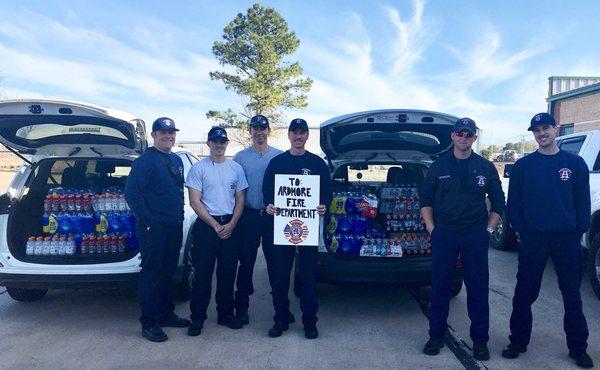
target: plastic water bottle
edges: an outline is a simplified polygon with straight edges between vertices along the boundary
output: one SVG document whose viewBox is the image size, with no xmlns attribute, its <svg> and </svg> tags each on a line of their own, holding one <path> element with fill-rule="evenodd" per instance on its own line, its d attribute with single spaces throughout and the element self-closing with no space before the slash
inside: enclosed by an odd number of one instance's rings
<svg viewBox="0 0 600 370">
<path fill-rule="evenodd" d="M 75 242 L 73 237 L 71 236 L 69 236 L 66 241 L 65 252 L 66 255 L 74 255 L 75 253 Z"/>
<path fill-rule="evenodd" d="M 58 243 L 58 255 L 64 256 L 66 253 L 66 248 L 67 238 L 63 236 L 64 237 L 60 237 L 60 239 Z"/>
<path fill-rule="evenodd" d="M 26 245 L 26 255 L 30 256 L 34 254 L 36 242 L 36 238 L 32 236 L 28 238 Z"/>
</svg>

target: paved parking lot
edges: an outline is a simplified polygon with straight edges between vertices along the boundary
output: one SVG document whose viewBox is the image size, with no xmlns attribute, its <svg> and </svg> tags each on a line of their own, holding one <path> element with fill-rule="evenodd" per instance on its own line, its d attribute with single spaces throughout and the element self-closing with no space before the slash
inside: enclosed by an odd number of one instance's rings
<svg viewBox="0 0 600 370">
<path fill-rule="evenodd" d="M 270 338 L 265 334 L 272 323 L 272 308 L 266 280 L 266 270 L 262 259 L 257 263 L 256 280 L 257 293 L 251 298 L 251 324 L 237 331 L 217 325 L 214 305 L 209 308 L 209 317 L 201 337 L 189 338 L 182 329 L 166 329 L 170 339 L 165 343 L 150 343 L 139 335 L 135 292 L 124 290 L 106 290 L 52 291 L 41 301 L 27 304 L 13 301 L 6 293 L 0 294 L 0 367 L 8 368 L 220 368 L 461 368 L 464 364 L 497 369 L 512 368 L 572 368 L 574 363 L 568 358 L 562 327 L 562 305 L 551 263 L 548 267 L 540 297 L 535 306 L 534 335 L 528 352 L 517 359 L 509 362 L 498 355 L 506 342 L 516 266 L 516 253 L 490 250 L 491 278 L 491 333 L 490 348 L 493 358 L 484 364 L 463 358 L 446 347 L 438 357 L 427 357 L 420 352 L 427 337 L 427 320 L 410 290 L 392 287 L 346 286 L 320 286 L 319 339 L 311 341 L 304 339 L 301 325 L 296 323 L 280 338 Z M 584 305 L 590 329 L 590 356 L 600 362 L 600 302 L 593 294 L 588 283 L 583 284 Z M 456 336 L 470 346 L 464 291 L 451 304 L 450 324 Z M 188 312 L 187 303 L 177 305 L 177 313 L 185 317 Z M 300 318 L 298 302 L 292 298 L 292 311 Z"/>
</svg>

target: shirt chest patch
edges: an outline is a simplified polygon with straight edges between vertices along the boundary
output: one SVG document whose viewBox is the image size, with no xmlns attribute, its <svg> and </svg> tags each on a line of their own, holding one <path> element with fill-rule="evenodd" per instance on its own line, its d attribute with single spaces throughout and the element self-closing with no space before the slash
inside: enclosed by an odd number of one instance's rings
<svg viewBox="0 0 600 370">
<path fill-rule="evenodd" d="M 568 168 L 560 168 L 562 169 L 558 170 L 559 177 L 561 181 L 569 181 L 572 176 L 572 171 Z"/>
<path fill-rule="evenodd" d="M 302 171 L 302 175 L 309 175 L 311 174 L 311 170 L 307 168 L 302 168 L 301 171 Z"/>
<path fill-rule="evenodd" d="M 481 187 L 485 187 L 487 183 L 487 179 L 486 177 L 482 175 L 479 175 L 475 177 L 475 182 L 477 186 Z"/>
</svg>

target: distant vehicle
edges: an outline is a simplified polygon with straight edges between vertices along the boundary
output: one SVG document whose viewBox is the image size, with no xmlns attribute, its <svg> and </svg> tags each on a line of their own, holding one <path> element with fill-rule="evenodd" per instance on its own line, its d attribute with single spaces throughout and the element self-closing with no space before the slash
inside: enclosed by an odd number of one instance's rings
<svg viewBox="0 0 600 370">
<path fill-rule="evenodd" d="M 503 162 L 513 162 L 517 160 L 518 159 L 518 155 L 516 151 L 514 150 L 504 150 L 503 152 L 498 155 L 495 159 L 496 161 Z"/>
</svg>

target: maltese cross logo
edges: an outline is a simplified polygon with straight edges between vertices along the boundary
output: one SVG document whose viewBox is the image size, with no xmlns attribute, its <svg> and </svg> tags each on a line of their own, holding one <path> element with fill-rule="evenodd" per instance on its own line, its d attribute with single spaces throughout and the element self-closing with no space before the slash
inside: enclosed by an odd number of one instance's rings
<svg viewBox="0 0 600 370">
<path fill-rule="evenodd" d="M 571 178 L 572 172 L 569 168 L 562 168 L 559 170 L 559 174 L 560 180 L 564 181 L 568 181 Z"/>
</svg>

